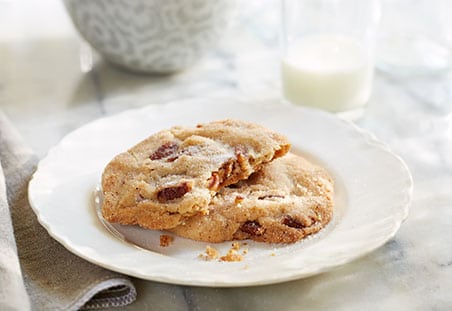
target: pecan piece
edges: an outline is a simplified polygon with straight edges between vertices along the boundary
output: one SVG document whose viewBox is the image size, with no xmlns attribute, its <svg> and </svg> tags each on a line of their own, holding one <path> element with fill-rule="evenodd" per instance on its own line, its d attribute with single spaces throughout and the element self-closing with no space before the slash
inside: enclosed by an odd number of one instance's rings
<svg viewBox="0 0 452 311">
<path fill-rule="evenodd" d="M 240 230 L 251 235 L 258 236 L 263 234 L 264 232 L 262 231 L 264 231 L 261 225 L 256 221 L 247 221 L 240 226 Z"/>
<path fill-rule="evenodd" d="M 191 191 L 192 186 L 188 182 L 184 182 L 180 184 L 179 185 L 167 187 L 162 189 L 157 193 L 157 197 L 158 201 L 162 203 L 179 198 L 183 196 L 188 192 Z"/>
<path fill-rule="evenodd" d="M 282 222 L 285 225 L 292 228 L 301 229 L 305 227 L 301 222 L 288 215 L 287 215 L 283 217 Z"/>
<path fill-rule="evenodd" d="M 210 190 L 217 190 L 220 184 L 220 178 L 218 174 L 219 173 L 213 172 L 211 176 L 208 181 L 209 181 L 209 185 L 208 186 Z"/>
<path fill-rule="evenodd" d="M 234 167 L 234 161 L 230 160 L 226 162 L 220 167 L 219 172 L 221 175 L 221 182 L 230 177 L 233 171 Z"/>
<path fill-rule="evenodd" d="M 237 161 L 241 170 L 246 171 L 248 171 L 248 166 L 249 164 L 246 156 L 248 151 L 247 147 L 246 147 L 242 145 L 236 145 L 234 148 L 235 155 L 237 159 Z"/>
<path fill-rule="evenodd" d="M 217 172 L 213 172 L 210 177 L 208 181 L 209 181 L 209 189 L 213 190 L 217 190 L 223 186 L 225 181 L 227 182 L 229 177 L 230 177 L 233 170 L 233 165 L 234 165 L 233 161 L 227 161 L 221 166 Z"/>
<path fill-rule="evenodd" d="M 178 150 L 179 146 L 177 143 L 173 142 L 167 142 L 159 147 L 156 151 L 149 156 L 150 159 L 153 160 L 158 160 L 169 156 L 173 154 Z"/>
</svg>

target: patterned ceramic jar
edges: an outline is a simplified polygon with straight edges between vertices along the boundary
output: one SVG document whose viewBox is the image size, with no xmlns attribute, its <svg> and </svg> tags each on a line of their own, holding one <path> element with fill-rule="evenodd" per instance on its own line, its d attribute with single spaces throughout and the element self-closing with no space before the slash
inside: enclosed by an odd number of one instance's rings
<svg viewBox="0 0 452 311">
<path fill-rule="evenodd" d="M 198 59 L 219 40 L 227 25 L 231 14 L 234 1 L 228 0 L 64 0 L 67 9 L 76 27 L 84 38 L 98 51 L 105 57 L 112 62 L 132 70 L 144 72 L 169 73 L 183 69 L 194 63 Z"/>
</svg>

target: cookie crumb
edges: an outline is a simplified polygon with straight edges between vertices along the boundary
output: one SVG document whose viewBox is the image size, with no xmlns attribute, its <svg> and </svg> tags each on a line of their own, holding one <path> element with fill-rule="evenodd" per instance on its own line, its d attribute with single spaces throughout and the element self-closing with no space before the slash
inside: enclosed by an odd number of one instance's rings
<svg viewBox="0 0 452 311">
<path fill-rule="evenodd" d="M 273 252 L 273 254 L 272 252 L 270 256 L 274 257 L 275 256 L 277 255 Z"/>
<path fill-rule="evenodd" d="M 207 246 L 205 252 L 200 254 L 199 255 L 198 257 L 207 261 L 211 261 L 217 259 L 221 262 L 239 262 L 243 260 L 243 256 L 247 254 L 248 253 L 248 249 L 244 249 L 240 255 L 239 252 L 240 248 L 241 250 L 241 243 L 239 242 L 232 242 L 231 247 L 228 251 L 226 255 L 220 257 L 220 254 L 218 250 L 213 247 L 209 246 Z"/>
<path fill-rule="evenodd" d="M 162 234 L 161 236 L 160 234 L 160 246 L 163 247 L 167 247 L 174 241 L 174 237 L 169 235 Z"/>
<path fill-rule="evenodd" d="M 207 261 L 210 261 L 218 258 L 219 257 L 219 253 L 218 250 L 213 247 L 209 246 L 207 246 L 205 252 L 200 254 L 199 255 L 198 257 Z"/>
<path fill-rule="evenodd" d="M 228 252 L 225 256 L 220 257 L 220 261 L 224 261 L 233 262 L 242 261 L 244 257 L 237 252 L 239 251 L 241 246 L 240 242 L 233 242 L 231 247 Z"/>
<path fill-rule="evenodd" d="M 230 249 L 226 255 L 221 257 L 220 256 L 220 261 L 234 262 L 238 262 L 243 260 L 243 256 L 239 254 L 238 254 L 236 250 Z"/>
<path fill-rule="evenodd" d="M 232 248 L 230 249 L 238 251 L 240 248 L 241 247 L 240 242 L 233 242 L 232 244 Z"/>
</svg>

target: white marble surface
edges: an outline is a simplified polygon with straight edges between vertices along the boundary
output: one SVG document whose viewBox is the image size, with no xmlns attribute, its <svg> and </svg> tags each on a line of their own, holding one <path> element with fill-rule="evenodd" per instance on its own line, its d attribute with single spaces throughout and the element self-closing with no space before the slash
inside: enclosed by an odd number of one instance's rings
<svg viewBox="0 0 452 311">
<path fill-rule="evenodd" d="M 447 74 L 420 78 L 398 78 L 378 73 L 374 85 L 372 98 L 363 117 L 356 124 L 371 131 L 405 159 L 412 172 L 415 185 L 410 215 L 394 239 L 370 255 L 330 272 L 306 279 L 268 286 L 222 289 L 178 286 L 138 280 L 134 280 L 138 290 L 138 300 L 126 310 L 359 310 L 452 310 L 452 76 Z M 124 72 L 104 62 L 83 43 L 74 30 L 60 2 L 56 0 L 34 1 L 22 1 L 0 0 L 0 107 L 10 118 L 30 144 L 41 157 L 68 132 L 96 118 L 135 107 L 162 103 L 179 98 L 228 95 L 255 98 L 273 98 L 279 96 L 278 64 L 276 55 L 277 13 L 266 8 L 275 5 L 276 0 L 247 1 L 237 15 L 228 34 L 219 47 L 190 69 L 174 76 L 145 76 Z"/>
</svg>

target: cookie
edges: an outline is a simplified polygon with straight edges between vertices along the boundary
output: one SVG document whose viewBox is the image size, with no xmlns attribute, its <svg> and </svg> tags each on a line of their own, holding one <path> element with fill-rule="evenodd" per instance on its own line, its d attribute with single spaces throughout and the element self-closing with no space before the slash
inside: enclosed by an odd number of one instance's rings
<svg viewBox="0 0 452 311">
<path fill-rule="evenodd" d="M 311 163 L 302 157 L 290 153 L 265 165 L 261 170 L 251 175 L 249 179 L 224 188 L 216 195 L 210 204 L 208 215 L 199 214 L 185 220 L 183 224 L 169 230 L 177 235 L 195 240 L 210 242 L 250 239 L 257 241 L 271 243 L 292 243 L 319 231 L 331 220 L 333 212 L 333 198 L 334 192 L 332 179 L 324 169 Z"/>
<path fill-rule="evenodd" d="M 247 178 L 265 164 L 287 153 L 290 147 L 288 140 L 283 136 L 258 125 L 242 121 L 228 119 L 189 127 L 177 126 L 154 134 L 125 152 L 118 155 L 106 166 L 102 176 L 103 201 L 102 208 L 102 215 L 109 222 L 132 225 L 137 224 L 148 229 L 168 229 L 179 225 L 186 217 L 206 213 L 213 196 L 222 188 Z"/>
</svg>

